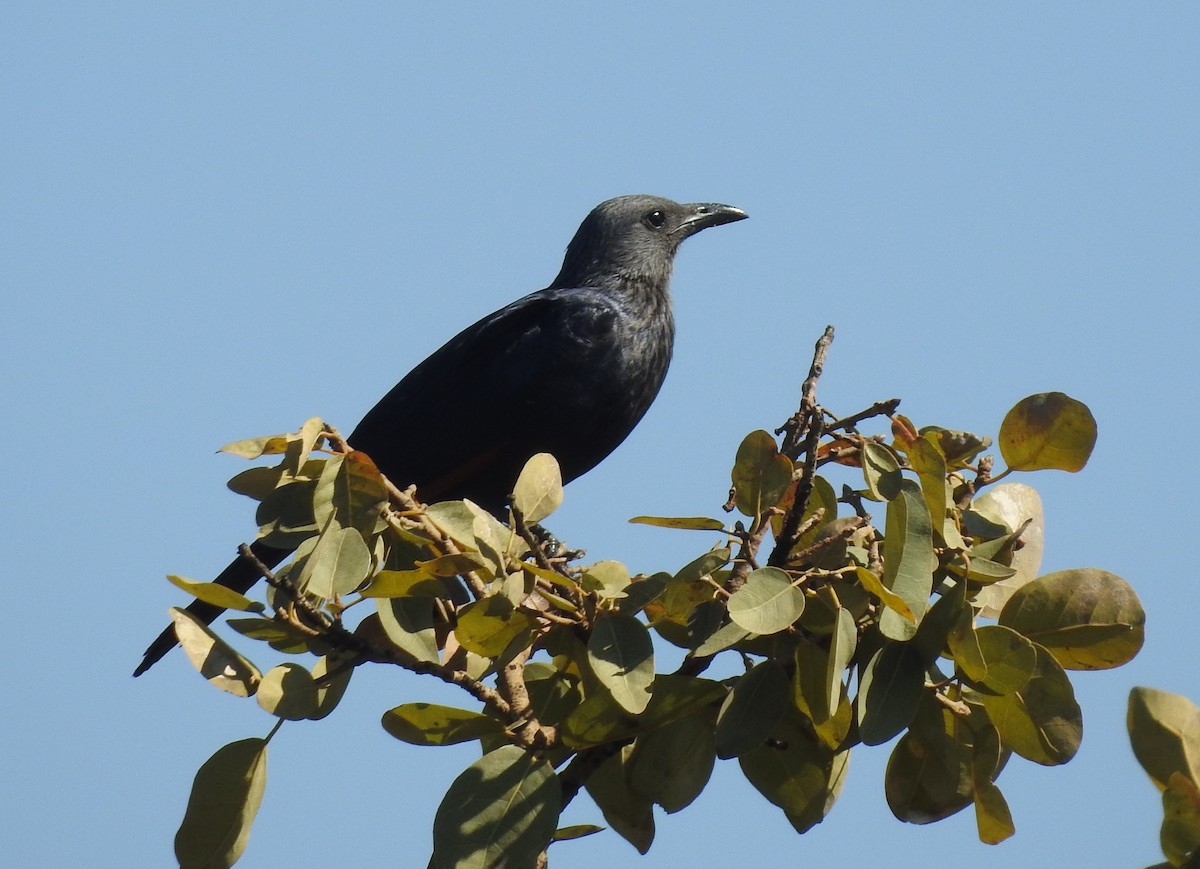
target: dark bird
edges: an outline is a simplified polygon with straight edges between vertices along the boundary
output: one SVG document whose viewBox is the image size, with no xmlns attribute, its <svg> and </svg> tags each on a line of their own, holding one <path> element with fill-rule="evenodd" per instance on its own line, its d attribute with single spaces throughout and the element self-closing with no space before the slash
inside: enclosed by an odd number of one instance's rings
<svg viewBox="0 0 1200 869">
<path fill-rule="evenodd" d="M 680 242 L 702 230 L 746 218 L 741 209 L 714 203 L 680 204 L 657 196 L 633 195 L 608 200 L 590 211 L 568 246 L 561 270 L 551 284 L 477 321 L 419 364 L 374 406 L 347 439 L 353 448 L 367 453 L 386 476 L 399 485 L 416 484 L 418 497 L 425 502 L 466 498 L 500 514 L 523 464 L 536 452 L 550 452 L 558 460 L 565 483 L 591 470 L 624 440 L 647 411 L 663 383 L 673 351 L 674 330 L 668 281 Z M 254 566 L 240 556 L 217 577 L 216 583 L 244 593 L 261 578 Z M 149 647 L 133 675 L 142 674 L 177 643 L 173 627 L 168 627 Z M 290 552 L 257 542 L 251 548 L 268 567 L 280 563 Z M 196 600 L 187 609 L 209 623 L 223 610 Z"/>
</svg>

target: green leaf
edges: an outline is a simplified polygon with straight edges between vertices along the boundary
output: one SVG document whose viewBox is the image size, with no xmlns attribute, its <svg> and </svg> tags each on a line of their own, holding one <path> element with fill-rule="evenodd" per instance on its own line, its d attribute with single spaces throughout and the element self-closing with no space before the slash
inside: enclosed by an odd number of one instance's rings
<svg viewBox="0 0 1200 869">
<path fill-rule="evenodd" d="M 513 506 L 523 514 L 524 520 L 528 523 L 537 523 L 549 516 L 560 506 L 563 500 L 563 485 L 559 465 L 556 459 L 550 453 L 538 453 L 530 458 L 521 471 L 513 491 Z"/>
<path fill-rule="evenodd" d="M 169 612 L 181 645 L 194 667 L 214 686 L 235 696 L 248 697 L 254 694 L 262 678 L 259 670 L 220 638 L 199 619 L 184 609 L 171 608 Z"/>
<path fill-rule="evenodd" d="M 638 516 L 627 520 L 631 523 L 678 529 L 714 531 L 724 531 L 724 524 L 721 520 L 702 517 L 666 517 Z"/>
<path fill-rule="evenodd" d="M 1144 641 L 1145 613 L 1136 594 L 1124 579 L 1107 571 L 1092 567 L 1053 572 L 1025 585 L 1014 593 L 1002 610 L 999 621 L 1035 641 L 1047 649 L 1064 668 L 1085 670 L 1106 669 L 1122 665 L 1132 659 L 1141 648 Z"/>
<path fill-rule="evenodd" d="M 941 706 L 931 695 L 926 694 L 909 729 L 896 744 L 889 758 L 885 775 L 885 794 L 889 807 L 898 819 L 909 823 L 926 824 L 941 820 L 960 811 L 972 803 L 975 794 L 973 737 L 966 724 Z"/>
<path fill-rule="evenodd" d="M 318 694 L 316 684 L 308 670 L 296 663 L 285 663 L 268 671 L 258 688 L 256 698 L 260 707 L 271 715 L 287 720 L 301 720 L 309 718 L 316 714 L 318 709 Z"/>
<path fill-rule="evenodd" d="M 1022 471 L 1053 469 L 1076 472 L 1086 465 L 1097 439 L 1097 426 L 1094 418 L 1086 405 L 1060 392 L 1052 392 L 1034 395 L 1023 399 L 1008 412 L 1000 427 L 999 444 L 1002 456 L 1010 469 Z"/>
<path fill-rule="evenodd" d="M 797 710 L 791 709 L 775 724 L 767 739 L 755 748 L 740 755 L 739 764 L 748 781 L 769 801 L 782 809 L 788 820 L 799 833 L 804 833 L 822 820 L 828 814 L 841 790 L 849 760 L 849 751 L 835 753 L 815 739 Z"/>
<path fill-rule="evenodd" d="M 946 635 L 945 641 L 958 669 L 970 679 L 977 683 L 987 678 L 988 672 L 988 665 L 983 653 L 975 626 L 973 611 L 968 606 L 957 607 L 957 620 Z M 954 602 L 943 596 L 930 611 L 930 617 L 934 615 L 940 605 L 949 608 Z M 1030 674 L 1036 656 L 1030 644 L 1030 672 L 1026 672 L 1026 680 Z M 923 638 L 919 635 L 914 642 L 921 643 Z M 930 657 L 931 661 L 936 658 L 936 654 Z"/>
<path fill-rule="evenodd" d="M 629 571 L 624 565 L 616 561 L 601 561 L 583 568 L 580 584 L 584 590 L 596 593 L 602 599 L 611 599 L 623 597 L 631 582 Z"/>
<path fill-rule="evenodd" d="M 366 580 L 371 569 L 371 554 L 360 532 L 352 527 L 328 527 L 320 536 L 312 552 L 304 562 L 300 572 L 299 585 L 308 593 L 327 599 L 350 593 Z"/>
<path fill-rule="evenodd" d="M 317 702 L 316 708 L 308 717 L 312 720 L 321 720 L 330 714 L 339 703 L 347 688 L 354 671 L 353 659 L 339 655 L 321 656 L 312 668 L 312 677 L 316 686 Z"/>
<path fill-rule="evenodd" d="M 200 600 L 225 609 L 262 613 L 267 608 L 261 603 L 250 599 L 224 586 L 211 582 L 199 582 L 175 575 L 166 575 L 169 582 Z"/>
<path fill-rule="evenodd" d="M 1015 834 L 1015 827 L 1007 802 L 998 786 L 987 780 L 975 784 L 974 801 L 978 834 L 981 841 L 986 844 L 998 844 Z"/>
<path fill-rule="evenodd" d="M 831 711 L 837 708 L 843 689 L 842 675 L 853 659 L 857 648 L 858 636 L 857 627 L 853 615 L 844 608 L 838 608 L 835 627 L 831 636 L 826 675 L 826 695 L 824 699 L 824 710 Z"/>
<path fill-rule="evenodd" d="M 750 636 L 750 632 L 731 621 L 723 625 L 705 637 L 701 643 L 692 650 L 692 655 L 696 657 L 702 657 L 714 655 L 723 650 L 731 647 Z M 718 607 L 722 606 L 714 600 L 709 602 Z M 700 604 L 694 612 L 706 604 Z"/>
<path fill-rule="evenodd" d="M 610 827 L 643 854 L 649 850 L 655 834 L 652 802 L 633 789 L 629 784 L 628 767 L 634 746 L 624 746 L 621 750 L 603 762 L 585 782 L 585 787 L 589 795 L 601 810 L 606 821 Z"/>
<path fill-rule="evenodd" d="M 1002 625 L 985 625 L 974 631 L 984 666 L 983 675 L 970 677 L 988 692 L 1001 695 L 1010 694 L 1023 688 L 1035 673 L 1040 653 L 1034 643 L 1019 633 Z"/>
<path fill-rule="evenodd" d="M 715 763 L 714 717 L 710 709 L 677 720 L 638 738 L 632 757 L 629 778 L 630 787 L 647 799 L 663 807 L 667 813 L 677 812 L 691 804 L 706 786 Z"/>
<path fill-rule="evenodd" d="M 727 603 L 731 619 L 742 628 L 752 633 L 765 635 L 772 634 L 785 629 L 798 619 L 803 611 L 805 602 L 804 593 L 793 585 L 788 574 L 779 568 L 765 567 L 752 571 L 748 576 L 744 585 L 731 595 Z"/>
<path fill-rule="evenodd" d="M 899 463 L 894 452 L 884 445 L 868 440 L 863 444 L 861 460 L 867 489 L 865 495 L 874 501 L 891 501 L 899 494 L 902 477 Z"/>
<path fill-rule="evenodd" d="M 602 831 L 606 828 L 592 824 L 581 824 L 560 828 L 554 833 L 553 841 L 565 841 L 577 839 L 592 835 Z"/>
<path fill-rule="evenodd" d="M 381 723 L 387 733 L 397 739 L 417 746 L 435 746 L 455 744 L 480 738 L 504 733 L 504 723 L 494 718 L 467 710 L 427 703 L 409 703 L 392 708 L 383 714 Z"/>
<path fill-rule="evenodd" d="M 700 580 L 714 572 L 729 562 L 732 553 L 728 546 L 711 550 L 683 567 L 674 576 L 674 583 L 685 583 Z"/>
<path fill-rule="evenodd" d="M 1056 765 L 1068 762 L 1077 752 L 1082 736 L 1082 717 L 1070 681 L 1061 667 L 1045 649 L 1035 644 L 1037 658 L 1034 672 L 1022 689 L 1002 695 L 979 694 L 979 698 L 1005 744 L 1022 757 L 1043 765 Z"/>
<path fill-rule="evenodd" d="M 731 476 L 737 508 L 745 515 L 754 517 L 762 514 L 780 502 L 792 480 L 793 468 L 791 460 L 780 454 L 774 438 L 767 431 L 759 430 L 747 435 L 739 446 Z"/>
<path fill-rule="evenodd" d="M 554 665 L 544 661 L 531 661 L 526 663 L 524 677 L 534 714 L 543 725 L 556 726 L 573 710 L 579 705 L 583 698 L 579 679 L 557 670 Z"/>
<path fill-rule="evenodd" d="M 226 484 L 231 491 L 259 501 L 265 500 L 278 487 L 297 479 L 312 480 L 318 478 L 325 464 L 325 459 L 307 461 L 297 474 L 292 474 L 289 469 L 282 464 L 265 467 L 260 466 L 248 468 L 231 478 Z"/>
<path fill-rule="evenodd" d="M 1164 854 L 1172 864 L 1178 866 L 1186 864 L 1200 853 L 1200 788 L 1191 780 L 1178 772 L 1171 776 L 1162 795 L 1164 818 L 1160 833 L 1160 842 Z"/>
<path fill-rule="evenodd" d="M 246 637 L 265 642 L 273 649 L 288 654 L 301 654 L 311 650 L 313 638 L 285 622 L 262 618 L 230 618 L 226 623 L 229 627 Z"/>
<path fill-rule="evenodd" d="M 532 867 L 553 838 L 561 806 L 561 791 L 557 777 L 549 763 L 515 746 L 504 746 L 485 755 L 466 769 L 450 786 L 436 813 L 433 830 L 434 850 L 431 865 L 461 869 L 513 869 L 517 867 Z"/>
<path fill-rule="evenodd" d="M 461 611 L 454 633 L 461 645 L 468 650 L 488 658 L 496 658 L 503 654 L 510 644 L 525 632 L 533 631 L 536 621 L 526 613 L 516 610 L 508 599 L 500 596 L 492 596 L 469 604 Z"/>
<path fill-rule="evenodd" d="M 634 578 L 626 588 L 624 596 L 618 599 L 617 607 L 620 612 L 630 615 L 635 614 L 664 594 L 668 583 L 672 579 L 670 575 L 665 573 L 658 573 L 650 576 Z"/>
<path fill-rule="evenodd" d="M 836 749 L 844 743 L 852 724 L 853 710 L 849 700 L 847 689 L 840 672 L 831 676 L 828 653 L 819 646 L 800 642 L 794 652 L 795 670 L 793 680 L 793 698 L 796 708 L 811 720 L 817 736 L 829 749 Z M 837 699 L 834 707 L 829 707 L 829 701 L 836 686 Z M 838 685 L 832 685 L 835 678 Z"/>
<path fill-rule="evenodd" d="M 646 733 L 684 717 L 724 699 L 727 694 L 725 686 L 711 680 L 666 673 L 656 675 L 653 694 L 647 708 L 637 717 L 632 716 L 615 703 L 607 692 L 593 692 L 563 720 L 561 730 L 564 743 L 573 748 L 585 748 L 632 737 L 640 733 Z"/>
<path fill-rule="evenodd" d="M 934 550 L 929 513 L 917 482 L 905 479 L 901 482 L 897 496 L 888 504 L 885 526 L 885 563 L 882 584 L 903 600 L 918 623 L 928 608 L 937 560 Z M 916 623 L 889 607 L 881 615 L 879 625 L 884 636 L 896 640 L 907 640 L 916 633 Z"/>
<path fill-rule="evenodd" d="M 1200 783 L 1200 707 L 1181 695 L 1146 687 L 1136 687 L 1131 690 L 1128 701 L 1127 724 L 1134 755 L 1160 791 L 1165 789 L 1173 773 L 1183 773 L 1194 783 Z"/>
<path fill-rule="evenodd" d="M 250 738 L 231 743 L 222 747 L 201 766 L 195 777 L 184 818 L 175 837 L 175 853 L 181 869 L 226 869 L 236 863 L 245 849 L 252 824 L 261 802 L 266 783 L 267 745 L 264 739 Z"/>
<path fill-rule="evenodd" d="M 510 556 L 518 558 L 528 551 L 528 546 L 512 529 L 505 526 L 490 513 L 468 500 L 435 503 L 426 507 L 425 515 L 441 531 L 452 539 L 459 547 L 469 551 L 481 553 L 488 560 L 498 565 L 497 554 L 500 550 Z"/>
<path fill-rule="evenodd" d="M 859 735 L 865 745 L 879 745 L 889 740 L 910 724 L 924 692 L 924 668 L 919 651 L 908 643 L 885 642 L 862 669 L 859 682 L 859 689 L 855 702 L 859 726 Z"/>
<path fill-rule="evenodd" d="M 649 703 L 655 676 L 652 640 L 646 627 L 633 616 L 617 613 L 598 618 L 587 642 L 588 661 L 595 676 L 621 707 L 630 713 L 637 714 L 643 711 Z"/>
<path fill-rule="evenodd" d="M 792 693 L 788 678 L 782 667 L 775 661 L 767 660 L 761 662 L 739 677 L 720 709 L 715 730 L 715 745 L 717 756 L 723 759 L 739 756 L 756 747 L 766 740 L 790 703 Z"/>
<path fill-rule="evenodd" d="M 964 548 L 965 544 L 953 519 L 947 515 L 948 500 L 947 479 L 948 469 L 946 459 L 931 439 L 921 436 L 910 445 L 908 455 L 910 464 L 917 473 L 922 494 L 931 519 L 931 525 L 949 547 L 956 549 Z"/>
<path fill-rule="evenodd" d="M 259 526 L 258 539 L 269 545 L 292 550 L 319 532 L 313 513 L 313 495 L 316 485 L 315 479 L 289 483 L 273 490 L 258 506 L 256 512 L 256 521 Z"/>
<path fill-rule="evenodd" d="M 1010 566 L 967 552 L 965 558 L 960 554 L 947 565 L 953 575 L 966 578 L 974 582 L 982 584 L 989 584 L 1008 579 L 1016 575 L 1016 570 Z"/>
<path fill-rule="evenodd" d="M 448 578 L 482 569 L 486 570 L 490 567 L 487 560 L 477 553 L 471 552 L 463 552 L 439 556 L 429 560 L 416 562 L 417 568 L 430 576 Z"/>
<path fill-rule="evenodd" d="M 436 664 L 439 660 L 439 652 L 436 635 L 433 599 L 425 596 L 415 595 L 403 597 L 378 599 L 376 604 L 381 626 L 387 638 L 400 649 L 419 661 Z"/>
<path fill-rule="evenodd" d="M 723 602 L 714 599 L 703 601 L 694 607 L 688 617 L 687 624 L 687 647 L 694 649 L 706 644 L 708 639 L 720 629 L 727 615 L 727 610 Z M 733 628 L 740 630 L 737 626 L 733 624 Z"/>
<path fill-rule="evenodd" d="M 367 586 L 360 591 L 364 598 L 390 598 L 410 596 L 422 596 L 435 597 L 445 593 L 445 585 L 425 569 L 416 568 L 405 570 L 393 570 L 385 569 L 378 572 Z"/>
</svg>

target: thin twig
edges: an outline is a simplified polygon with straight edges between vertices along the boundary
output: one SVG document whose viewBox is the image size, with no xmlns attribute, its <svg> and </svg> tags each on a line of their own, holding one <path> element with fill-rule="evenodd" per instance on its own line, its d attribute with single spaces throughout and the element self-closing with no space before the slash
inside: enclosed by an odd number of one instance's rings
<svg viewBox="0 0 1200 869">
<path fill-rule="evenodd" d="M 889 400 L 877 402 L 867 409 L 852 415 L 832 422 L 826 426 L 826 431 L 831 432 L 842 430 L 853 430 L 858 423 L 870 418 L 883 415 L 890 416 L 895 413 L 902 401 L 898 397 Z"/>
<path fill-rule="evenodd" d="M 437 527 L 425 514 L 422 506 L 413 495 L 414 487 L 402 490 L 384 475 L 380 472 L 380 478 L 392 502 L 405 514 L 402 518 L 411 523 L 425 534 L 442 554 L 451 555 L 461 554 L 461 551 L 454 542 Z M 335 428 L 327 424 L 323 433 L 335 451 L 344 455 L 354 450 Z M 461 574 L 468 587 L 476 599 L 486 596 L 486 584 L 475 571 Z"/>
<path fill-rule="evenodd" d="M 464 672 L 445 667 L 437 663 L 420 660 L 404 653 L 396 647 L 381 647 L 348 630 L 314 605 L 290 580 L 279 577 L 253 553 L 249 546 L 242 544 L 239 548 L 240 555 L 252 564 L 268 584 L 287 595 L 295 607 L 321 628 L 323 638 L 337 648 L 368 660 L 399 665 L 416 673 L 434 676 L 448 683 L 457 685 L 510 721 L 513 717 L 511 705 L 495 690 L 473 678 Z"/>
</svg>

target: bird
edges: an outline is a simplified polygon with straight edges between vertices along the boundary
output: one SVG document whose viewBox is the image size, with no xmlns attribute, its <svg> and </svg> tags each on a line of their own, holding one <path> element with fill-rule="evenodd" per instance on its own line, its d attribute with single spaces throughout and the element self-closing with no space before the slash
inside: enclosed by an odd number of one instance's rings
<svg viewBox="0 0 1200 869">
<path fill-rule="evenodd" d="M 558 460 L 564 484 L 586 474 L 622 443 L 645 414 L 662 386 L 671 360 L 675 330 L 669 286 L 674 260 L 681 243 L 702 230 L 747 218 L 740 208 L 711 202 L 682 204 L 654 195 L 626 195 L 603 201 L 585 217 L 566 249 L 561 269 L 549 286 L 520 298 L 468 326 L 409 372 L 366 415 L 346 439 L 351 447 L 368 455 L 387 478 L 401 486 L 413 484 L 422 502 L 469 499 L 501 517 L 520 470 L 533 454 L 548 452 Z M 213 582 L 244 593 L 262 577 L 250 560 L 238 556 Z M 140 676 L 178 643 L 171 625 L 148 648 L 133 675 Z M 270 568 L 284 560 L 291 551 L 255 541 L 251 551 Z M 196 600 L 187 609 L 208 624 L 220 615 L 222 608 Z"/>
</svg>

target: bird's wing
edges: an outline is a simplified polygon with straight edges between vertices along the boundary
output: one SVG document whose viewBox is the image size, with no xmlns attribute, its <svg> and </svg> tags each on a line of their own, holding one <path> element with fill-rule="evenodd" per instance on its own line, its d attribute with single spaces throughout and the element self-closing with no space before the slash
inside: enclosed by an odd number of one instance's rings
<svg viewBox="0 0 1200 869">
<path fill-rule="evenodd" d="M 369 454 L 384 473 L 398 485 L 416 483 L 422 500 L 468 497 L 493 510 L 501 508 L 522 465 L 534 451 L 554 451 L 569 479 L 594 465 L 587 443 L 579 443 L 585 408 L 595 408 L 599 397 L 592 392 L 580 400 L 607 372 L 621 312 L 604 294 L 591 290 L 540 290 L 497 311 L 464 330 L 410 372 L 366 416 L 348 438 L 352 446 Z M 586 452 L 584 468 L 575 452 Z"/>
</svg>

